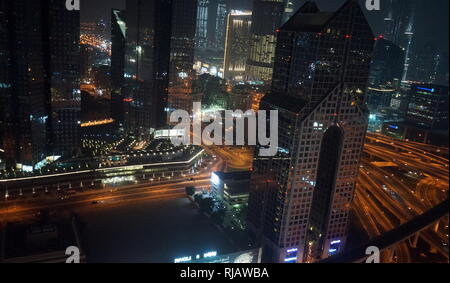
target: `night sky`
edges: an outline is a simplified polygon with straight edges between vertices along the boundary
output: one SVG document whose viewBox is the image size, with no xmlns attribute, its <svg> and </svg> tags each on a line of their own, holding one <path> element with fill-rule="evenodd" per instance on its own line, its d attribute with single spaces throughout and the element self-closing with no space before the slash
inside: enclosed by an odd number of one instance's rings
<svg viewBox="0 0 450 283">
<path fill-rule="evenodd" d="M 448 52 L 449 45 L 448 42 L 448 22 L 449 0 L 409 0 L 417 2 L 418 7 L 417 12 L 417 18 L 416 35 L 414 45 L 420 47 L 428 43 L 432 43 L 442 52 Z M 82 0 L 82 21 L 89 21 L 101 18 L 109 19 L 111 8 L 117 8 L 121 9 L 125 8 L 125 0 Z M 381 34 L 383 31 L 383 19 L 386 14 L 386 10 L 383 10 L 383 4 L 388 0 L 381 0 L 382 11 L 366 11 L 366 14 L 375 34 Z M 333 11 L 340 7 L 345 0 L 316 0 L 320 8 L 325 11 Z M 252 5 L 252 0 L 229 0 L 232 9 L 251 9 Z M 307 1 L 306 0 L 297 0 L 298 7 Z M 363 5 L 365 0 L 360 0 Z"/>
</svg>

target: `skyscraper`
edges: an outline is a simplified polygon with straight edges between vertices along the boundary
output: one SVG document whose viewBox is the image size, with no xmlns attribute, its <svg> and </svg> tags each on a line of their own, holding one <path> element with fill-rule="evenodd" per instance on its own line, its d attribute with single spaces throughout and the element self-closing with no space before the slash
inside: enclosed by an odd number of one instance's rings
<svg viewBox="0 0 450 283">
<path fill-rule="evenodd" d="M 341 252 L 345 246 L 348 227 L 348 219 L 368 122 L 368 112 L 365 103 L 365 96 L 374 41 L 374 36 L 357 1 L 349 0 L 336 13 L 324 13 L 312 2 L 307 3 L 286 23 L 279 29 L 271 92 L 265 96 L 261 103 L 261 110 L 279 110 L 279 153 L 273 157 L 258 157 L 258 147 L 255 153 L 249 203 L 248 224 L 250 230 L 263 249 L 263 262 L 310 262 Z"/>
<path fill-rule="evenodd" d="M 410 69 L 410 78 L 416 82 L 431 83 L 435 83 L 437 79 L 439 69 L 440 59 L 441 61 L 440 55 L 434 45 L 430 44 L 426 44 L 420 48 L 415 57 Z"/>
<path fill-rule="evenodd" d="M 246 73 L 246 66 L 249 55 L 248 48 L 250 45 L 252 18 L 252 11 L 246 11 L 232 10 L 228 16 L 226 38 L 224 61 L 224 78 L 232 80 L 241 81 L 243 80 Z"/>
<path fill-rule="evenodd" d="M 125 85 L 123 89 L 124 93 L 125 111 L 125 127 L 128 132 L 138 135 L 148 135 L 152 128 L 156 128 L 160 124 L 158 118 L 164 115 L 164 106 L 167 102 L 167 91 L 160 91 L 168 88 L 168 81 L 170 50 L 171 8 L 171 0 L 148 1 L 134 0 L 126 0 L 127 25 L 126 44 L 125 67 Z"/>
<path fill-rule="evenodd" d="M 180 84 L 185 84 L 192 80 L 194 60 L 196 27 L 197 11 L 197 0 L 172 0 L 172 14 L 170 52 L 170 68 L 169 72 L 170 82 L 170 87 L 176 87 Z"/>
<path fill-rule="evenodd" d="M 133 0 L 127 0 L 126 4 L 127 18 L 127 37 L 126 41 L 125 74 L 126 79 L 124 97 L 125 103 L 125 124 L 128 132 L 133 132 L 138 135 L 148 135 L 153 129 L 165 126 L 167 122 L 167 108 L 169 87 L 175 87 L 179 82 L 183 82 L 192 72 L 195 41 L 195 35 L 197 4 L 197 0 L 157 0 L 153 1 Z"/>
<path fill-rule="evenodd" d="M 385 84 L 393 85 L 395 81 L 399 81 L 402 79 L 404 63 L 405 51 L 393 43 L 383 38 L 377 38 L 373 54 L 373 58 L 371 66 L 371 70 L 369 79 L 369 83 L 374 86 L 387 85 Z"/>
<path fill-rule="evenodd" d="M 80 11 L 70 11 L 66 9 L 66 1 L 62 0 L 42 1 L 46 7 L 43 9 L 48 10 L 48 15 L 43 27 L 47 29 L 48 34 L 43 42 L 48 42 L 49 52 L 46 59 L 49 67 L 51 94 L 51 116 L 52 148 L 53 154 L 70 154 L 80 146 L 79 129 L 81 106 L 80 75 Z"/>
<path fill-rule="evenodd" d="M 434 130 L 448 130 L 449 117 L 449 113 L 448 109 L 449 105 L 449 88 L 445 86 L 426 84 L 415 84 L 411 87 L 409 103 L 406 121 L 409 123 L 422 128 Z"/>
<path fill-rule="evenodd" d="M 215 44 L 215 48 L 219 48 L 217 49 L 222 50 L 225 48 L 226 28 L 229 11 L 226 0 L 218 0 L 217 13 L 215 28 L 215 33 L 214 37 L 215 41 L 214 46 Z"/>
<path fill-rule="evenodd" d="M 297 6 L 296 8 L 296 3 L 294 3 L 294 0 L 284 0 L 284 9 L 283 20 L 282 18 L 283 23 L 287 22 L 294 14 L 296 12 Z"/>
<path fill-rule="evenodd" d="M 198 0 L 197 17 L 196 46 L 201 52 L 205 49 L 215 49 L 217 48 L 223 50 L 224 45 L 226 18 L 228 13 L 227 8 L 226 0 Z"/>
<path fill-rule="evenodd" d="M 10 163 L 14 162 L 14 153 L 12 149 L 13 145 L 11 143 L 13 142 L 12 131 L 12 119 L 11 114 L 13 113 L 10 108 L 11 106 L 11 90 L 12 86 L 9 72 L 10 68 L 10 63 L 9 32 L 8 28 L 9 26 L 9 15 L 7 1 L 0 1 L 0 65 L 5 67 L 0 68 L 0 148 L 2 156 L 2 167 L 6 166 L 7 152 L 10 156 L 8 162 Z M 9 147 L 8 151 L 4 150 Z"/>
<path fill-rule="evenodd" d="M 4 130 L 2 134 L 6 158 L 9 166 L 16 164 L 24 170 L 32 170 L 34 165 L 50 154 L 58 155 L 69 154 L 80 145 L 78 135 L 80 107 L 79 74 L 79 11 L 67 11 L 64 0 L 51 0 L 49 1 L 0 1 L 2 7 L 1 18 L 3 31 L 0 39 L 1 60 L 6 63 L 0 74 L 0 88 L 3 111 L 1 119 Z"/>
<path fill-rule="evenodd" d="M 407 79 L 410 62 L 411 50 L 415 27 L 415 2 L 412 0 L 389 0 L 388 15 L 384 20 L 385 22 L 385 30 L 384 35 L 386 39 L 391 41 L 405 50 L 405 55 L 404 68 L 402 80 L 406 80 Z"/>
<path fill-rule="evenodd" d="M 111 116 L 117 123 L 122 124 L 124 123 L 124 97 L 122 93 L 122 89 L 124 81 L 125 55 L 126 39 L 126 32 L 125 11 L 113 9 L 111 17 L 111 75 L 112 83 L 111 106 Z"/>
<path fill-rule="evenodd" d="M 275 54 L 276 40 L 276 31 L 281 25 L 284 9 L 284 5 L 282 0 L 255 0 L 253 3 L 253 9 L 250 52 L 249 59 L 247 63 L 247 76 L 249 80 L 268 81 L 272 79 L 273 63 Z"/>
<path fill-rule="evenodd" d="M 197 22 L 196 33 L 196 46 L 199 48 L 207 48 L 208 44 L 208 26 L 210 10 L 210 0 L 198 0 Z"/>
<path fill-rule="evenodd" d="M 193 97 L 192 96 L 192 86 L 195 74 L 193 68 L 194 62 L 196 31 L 197 7 L 197 0 L 173 0 L 172 17 L 171 46 L 170 59 L 169 82 L 168 112 L 175 109 L 180 109 L 188 111 L 192 106 Z"/>
<path fill-rule="evenodd" d="M 384 20 L 384 37 L 389 40 L 406 49 L 407 41 L 405 37 L 405 32 L 413 25 L 415 16 L 414 9 L 414 0 L 390 0 L 386 2 L 387 11 L 387 15 Z"/>
</svg>

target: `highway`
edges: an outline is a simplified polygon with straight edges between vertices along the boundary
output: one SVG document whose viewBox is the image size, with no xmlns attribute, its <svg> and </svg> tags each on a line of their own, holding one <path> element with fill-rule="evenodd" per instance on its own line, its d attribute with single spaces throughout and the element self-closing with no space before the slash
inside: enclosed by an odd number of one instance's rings
<svg viewBox="0 0 450 283">
<path fill-rule="evenodd" d="M 431 146 L 397 140 L 379 135 L 368 134 L 357 182 L 356 192 L 352 208 L 369 237 L 373 239 L 421 215 L 440 203 L 448 197 L 448 150 Z M 135 175 L 132 183 L 125 183 L 96 188 L 80 187 L 79 183 L 70 188 L 74 194 L 62 194 L 54 189 L 44 193 L 42 190 L 32 196 L 28 195 L 24 198 L 14 198 L 1 201 L 0 221 L 17 221 L 34 217 L 40 210 L 69 211 L 80 209 L 91 209 L 124 204 L 129 205 L 136 202 L 162 198 L 176 198 L 185 196 L 185 187 L 192 186 L 208 189 L 210 176 L 213 171 L 247 170 L 252 166 L 253 152 L 249 149 L 212 146 L 204 149 L 214 160 L 203 163 L 195 174 L 186 174 L 162 176 L 153 179 L 148 175 Z M 428 245 L 433 253 L 439 253 L 448 260 L 448 216 L 440 221 L 439 227 L 421 232 L 421 239 Z M 409 242 L 402 242 L 384 253 L 384 257 L 400 263 L 412 262 L 414 249 Z"/>
<path fill-rule="evenodd" d="M 445 153 L 444 149 L 403 141 L 396 140 L 378 135 L 369 134 L 367 143 L 365 147 L 365 155 L 362 160 L 356 195 L 353 207 L 356 214 L 360 221 L 365 223 L 364 228 L 371 237 L 375 234 L 374 221 L 369 217 L 376 217 L 378 225 L 386 226 L 390 221 L 395 227 L 409 221 L 415 217 L 422 214 L 440 203 L 448 197 L 448 159 L 435 153 Z M 439 229 L 434 232 L 431 228 L 421 233 L 421 237 L 430 247 L 433 252 L 437 252 L 448 259 L 448 217 L 441 220 Z M 397 247 L 397 251 L 403 250 L 402 254 L 406 253 L 405 242 Z M 398 262 L 405 262 L 403 256 L 399 256 Z"/>
<path fill-rule="evenodd" d="M 230 147 L 220 146 L 222 147 L 215 146 L 209 148 L 214 154 L 221 157 L 226 163 L 226 170 L 239 170 L 246 171 L 250 170 L 252 166 L 253 156 L 253 152 L 251 148 Z"/>
<path fill-rule="evenodd" d="M 208 187 L 210 178 L 205 172 L 191 181 L 183 180 L 182 179 L 152 184 L 141 184 L 125 186 L 118 188 L 106 188 L 102 190 L 91 190 L 82 192 L 62 198 L 57 194 L 48 194 L 37 199 L 33 199 L 12 201 L 0 209 L 0 222 L 19 221 L 33 218 L 39 212 L 43 210 L 54 211 L 70 211 L 82 208 L 89 207 L 109 206 L 121 204 L 129 204 L 140 201 L 145 201 L 151 199 L 173 197 L 171 198 L 180 197 L 186 195 L 185 189 L 187 186 Z"/>
</svg>

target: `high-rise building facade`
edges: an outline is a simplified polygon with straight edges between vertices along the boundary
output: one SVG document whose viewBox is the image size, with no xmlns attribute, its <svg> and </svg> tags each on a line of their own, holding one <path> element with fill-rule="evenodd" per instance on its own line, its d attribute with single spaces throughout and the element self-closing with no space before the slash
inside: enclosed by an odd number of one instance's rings
<svg viewBox="0 0 450 283">
<path fill-rule="evenodd" d="M 145 1 L 139 0 L 126 0 L 127 25 L 125 67 L 124 101 L 125 105 L 125 125 L 126 131 L 138 135 L 148 135 L 155 128 L 164 123 L 160 118 L 165 116 L 164 108 L 167 104 L 167 90 L 169 82 L 170 41 L 172 0 Z"/>
<path fill-rule="evenodd" d="M 6 157 L 9 166 L 17 165 L 24 170 L 31 171 L 34 165 L 50 154 L 59 155 L 72 153 L 79 145 L 78 137 L 80 106 L 81 101 L 79 87 L 79 11 L 68 11 L 65 7 L 65 1 L 49 0 L 51 1 L 0 1 L 2 7 L 1 18 L 3 30 L 0 43 L 1 59 L 5 64 L 0 74 L 0 94 L 2 102 L 2 126 L 5 130 L 1 133 Z"/>
<path fill-rule="evenodd" d="M 385 23 L 385 30 L 384 34 L 385 38 L 399 46 L 405 50 L 405 55 L 404 68 L 402 78 L 403 81 L 408 79 L 408 73 L 411 62 L 412 44 L 415 31 L 416 3 L 412 0 L 390 0 L 388 4 L 388 16 L 384 19 Z"/>
<path fill-rule="evenodd" d="M 196 40 L 196 47 L 201 51 L 208 49 L 218 49 L 223 50 L 224 46 L 225 31 L 226 19 L 228 11 L 227 8 L 226 0 L 198 0 L 197 9 L 197 17 Z"/>
<path fill-rule="evenodd" d="M 0 1 L 0 65 L 5 67 L 0 68 L 0 148 L 2 156 L 2 167 L 6 167 L 7 157 L 6 153 L 10 154 L 9 161 L 10 163 L 14 162 L 13 150 L 9 149 L 7 153 L 5 149 L 9 146 L 11 149 L 12 145 L 11 142 L 13 141 L 11 127 L 12 120 L 10 107 L 11 95 L 11 90 L 12 86 L 9 72 L 10 66 L 9 30 L 8 31 L 9 23 L 8 8 L 7 1 Z"/>
<path fill-rule="evenodd" d="M 371 70 L 369 80 L 370 85 L 378 86 L 383 85 L 392 85 L 396 82 L 398 82 L 402 79 L 404 63 L 405 53 L 404 49 L 399 47 L 393 43 L 383 38 L 377 38 L 373 54 L 373 58 L 371 66 Z"/>
<path fill-rule="evenodd" d="M 48 36 L 49 54 L 46 60 L 48 60 L 50 69 L 51 101 L 52 144 L 53 154 L 70 154 L 76 151 L 80 145 L 80 139 L 79 135 L 81 107 L 80 74 L 80 11 L 70 11 L 66 9 L 66 1 L 62 0 L 50 0 L 44 2 L 49 12 L 48 21 L 44 24 L 48 29 Z"/>
<path fill-rule="evenodd" d="M 291 0 L 284 0 L 284 9 L 283 20 L 282 18 L 283 23 L 287 22 L 294 14 L 296 11 L 298 7 L 297 6 L 297 2 L 299 1 Z"/>
<path fill-rule="evenodd" d="M 282 0 L 255 0 L 253 3 L 251 37 L 249 59 L 247 63 L 247 76 L 248 80 L 265 81 L 270 81 L 272 77 L 276 43 L 276 31 L 281 25 L 284 9 L 284 5 Z"/>
<path fill-rule="evenodd" d="M 220 50 L 223 50 L 225 47 L 226 32 L 227 20 L 229 12 L 229 9 L 226 0 L 217 0 L 218 2 L 217 11 L 217 15 L 215 23 L 214 46 Z"/>
<path fill-rule="evenodd" d="M 94 52 L 94 47 L 88 44 L 80 44 L 80 76 L 81 80 L 87 79 L 89 76 L 91 68 L 93 64 L 94 55 L 95 51 Z"/>
<path fill-rule="evenodd" d="M 261 103 L 261 110 L 278 110 L 279 122 L 279 150 L 275 157 L 258 157 L 259 149 L 255 150 L 248 217 L 248 227 L 263 249 L 263 262 L 311 262 L 341 252 L 345 246 L 351 205 L 368 123 L 368 112 L 365 102 L 365 97 L 374 42 L 374 36 L 357 1 L 348 0 L 336 13 L 324 13 L 312 2 L 308 2 L 286 23 L 279 29 L 271 92 L 264 97 Z"/>
<path fill-rule="evenodd" d="M 408 42 L 406 35 L 406 33 L 414 24 L 415 15 L 414 11 L 415 9 L 414 0 L 388 0 L 386 4 L 387 13 L 388 13 L 384 20 L 384 34 L 383 34 L 385 38 L 406 49 L 406 46 Z"/>
<path fill-rule="evenodd" d="M 113 8 L 111 18 L 111 81 L 112 85 L 111 102 L 111 116 L 119 125 L 124 123 L 124 97 L 122 92 L 122 88 L 124 84 L 125 58 L 126 38 L 126 26 L 125 11 L 114 9 Z"/>
<path fill-rule="evenodd" d="M 411 80 L 418 82 L 427 83 L 436 83 L 439 71 L 439 67 L 441 59 L 441 56 L 434 45 L 430 44 L 427 44 L 422 47 L 419 50 L 416 54 L 413 61 L 409 72 Z"/>
<path fill-rule="evenodd" d="M 125 65 L 125 75 L 126 80 L 124 90 L 125 112 L 125 126 L 127 131 L 140 135 L 148 135 L 153 129 L 165 126 L 167 122 L 168 97 L 169 89 L 176 87 L 190 77 L 193 72 L 197 7 L 197 0 L 159 0 L 155 1 L 127 0 L 126 4 L 127 18 L 127 31 Z"/>
<path fill-rule="evenodd" d="M 196 23 L 197 15 L 197 0 L 172 0 L 172 14 L 170 52 L 170 68 L 169 73 L 170 83 L 170 87 L 176 87 L 181 84 L 189 84 L 192 79 L 193 71 L 195 48 Z"/>
<path fill-rule="evenodd" d="M 197 22 L 196 33 L 196 46 L 199 48 L 207 48 L 208 44 L 208 26 L 210 10 L 210 0 L 198 0 Z"/>
<path fill-rule="evenodd" d="M 449 88 L 445 86 L 426 84 L 412 84 L 409 97 L 409 103 L 406 120 L 407 122 L 420 127 L 433 130 L 448 130 L 449 116 Z"/>
<path fill-rule="evenodd" d="M 193 99 L 192 94 L 193 83 L 195 76 L 193 67 L 194 63 L 196 31 L 197 7 L 197 0 L 173 0 L 172 17 L 171 45 L 169 79 L 169 92 L 167 112 L 169 116 L 172 110 L 180 109 L 188 111 L 191 107 Z M 181 109 L 177 107 L 184 105 Z"/>
<path fill-rule="evenodd" d="M 252 11 L 244 11 L 234 10 L 229 13 L 227 22 L 227 26 L 224 61 L 224 78 L 226 79 L 238 81 L 243 81 L 246 74 L 246 67 L 249 56 L 249 50 L 251 34 L 252 18 Z"/>
</svg>

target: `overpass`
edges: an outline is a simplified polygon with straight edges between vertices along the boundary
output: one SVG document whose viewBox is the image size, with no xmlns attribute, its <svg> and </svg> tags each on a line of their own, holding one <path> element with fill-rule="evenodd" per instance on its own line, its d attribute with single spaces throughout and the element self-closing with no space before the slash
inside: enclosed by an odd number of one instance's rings
<svg viewBox="0 0 450 283">
<path fill-rule="evenodd" d="M 391 231 L 385 233 L 371 240 L 365 244 L 329 258 L 319 261 L 319 263 L 357 263 L 364 262 L 369 255 L 366 255 L 366 248 L 373 246 L 379 248 L 380 251 L 388 249 L 396 245 L 397 244 L 414 237 L 416 242 L 419 234 L 422 231 L 433 225 L 446 215 L 449 214 L 449 198 L 437 206 L 429 210 L 423 214 Z"/>
</svg>

